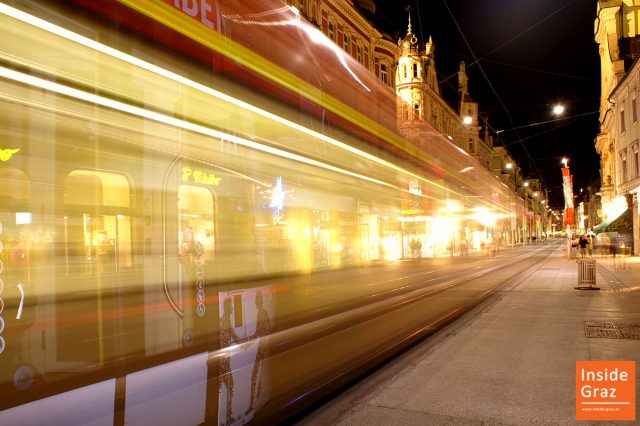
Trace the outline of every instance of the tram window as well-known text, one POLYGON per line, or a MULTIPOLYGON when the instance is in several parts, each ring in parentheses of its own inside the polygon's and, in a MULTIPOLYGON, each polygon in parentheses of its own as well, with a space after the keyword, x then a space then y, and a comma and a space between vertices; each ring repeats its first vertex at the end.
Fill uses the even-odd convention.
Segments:
POLYGON ((197 261, 197 255, 204 252, 205 260, 211 260, 215 241, 214 216, 214 201, 212 192, 208 189, 204 187, 192 185, 181 185, 179 190, 178 199, 178 226, 179 232, 178 239, 180 248, 179 253, 183 264, 191 264, 197 261))
POLYGON ((27 201, 29 198, 29 183, 27 175, 19 169, 11 168, 0 168, 0 194, 0 200, 6 200, 7 202, 14 201, 27 201))
POLYGON ((64 192, 65 210, 64 225, 66 265, 68 273, 92 274, 114 272, 132 266, 132 242, 130 208, 130 193, 128 181, 124 176, 113 173, 80 170, 69 173, 64 182, 64 192))

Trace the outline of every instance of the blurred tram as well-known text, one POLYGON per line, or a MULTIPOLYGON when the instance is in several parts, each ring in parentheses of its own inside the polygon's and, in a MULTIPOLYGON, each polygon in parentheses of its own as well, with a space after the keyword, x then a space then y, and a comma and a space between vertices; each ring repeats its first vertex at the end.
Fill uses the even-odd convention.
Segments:
POLYGON ((269 372, 267 337, 277 341, 278 319, 275 297, 291 287, 289 279, 359 266, 389 262, 412 256, 411 240, 421 239, 420 255, 441 255, 452 241, 468 241, 469 247, 506 228, 523 203, 472 158, 441 136, 432 134, 421 148, 409 143, 397 131, 396 95, 354 60, 332 46, 320 31, 278 0, 54 1, 0 2, 0 242, 0 424, 32 424, 48 417, 69 424, 145 424, 151 411, 166 424, 231 424, 251 421, 260 408, 273 403, 262 389, 267 378, 283 388, 304 389, 269 372), (230 355, 227 348, 240 346, 242 351, 230 355))

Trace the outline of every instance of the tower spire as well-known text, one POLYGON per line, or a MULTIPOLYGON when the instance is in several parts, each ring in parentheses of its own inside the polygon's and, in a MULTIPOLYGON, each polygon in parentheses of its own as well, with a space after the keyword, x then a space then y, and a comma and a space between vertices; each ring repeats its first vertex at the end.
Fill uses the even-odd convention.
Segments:
POLYGON ((408 5, 406 6, 406 10, 408 13, 408 34, 412 34, 411 14, 411 10, 410 5, 408 5))

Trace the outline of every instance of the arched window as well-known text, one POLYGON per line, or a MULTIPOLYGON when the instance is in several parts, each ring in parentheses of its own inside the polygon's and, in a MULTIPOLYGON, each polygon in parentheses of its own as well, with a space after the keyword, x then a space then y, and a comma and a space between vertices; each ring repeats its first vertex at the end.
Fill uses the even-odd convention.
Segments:
POLYGON ((414 63, 413 66, 413 78, 418 78, 419 76, 419 67, 417 63, 414 63))

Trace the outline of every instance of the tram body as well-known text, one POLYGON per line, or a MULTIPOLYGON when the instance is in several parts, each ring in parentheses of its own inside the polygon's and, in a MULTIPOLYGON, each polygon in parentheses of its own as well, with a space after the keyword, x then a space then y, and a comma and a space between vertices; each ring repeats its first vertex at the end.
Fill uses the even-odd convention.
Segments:
MULTIPOLYGON (((395 129, 397 100, 389 90, 350 58, 337 58, 332 50, 317 53, 323 61, 342 61, 348 69, 320 70, 333 84, 292 88, 242 64, 241 60, 188 39, 186 29, 213 31, 235 45, 258 51, 257 64, 278 64, 283 80, 318 82, 306 62, 289 61, 298 54, 303 58, 310 46, 290 41, 316 30, 277 1, 28 2, 16 8, 3 3, 0 18, 0 126, 2 137, 0 172, 1 282, 0 420, 33 414, 34 407, 53 407, 82 390, 108 422, 125 415, 129 422, 142 421, 149 406, 135 400, 158 386, 198 413, 186 423, 215 419, 218 424, 251 420, 254 411, 269 401, 269 394, 256 395, 256 383, 269 381, 296 388, 275 376, 282 367, 266 361, 265 332, 277 326, 274 296, 287 289, 287 277, 397 260, 409 255, 409 239, 421 237, 426 255, 441 253, 452 234, 443 227, 455 220, 439 213, 453 199, 469 199, 474 183, 502 213, 509 211, 510 195, 496 179, 486 186, 451 170, 478 164, 446 141, 440 141, 442 159, 414 156, 395 129), (133 6, 156 6, 179 25, 170 30, 133 6), (271 11, 266 22, 297 21, 280 32, 256 24, 261 11, 271 11), (325 90, 336 100, 324 105, 308 90, 325 90), (225 357, 226 341, 235 340, 244 350, 225 357), (176 390, 168 383, 192 376, 194 383, 176 390), (286 59, 273 46, 284 41, 288 47, 286 59), (156 22, 152 30, 135 27, 139 22, 156 22), (193 7, 209 7, 193 19, 193 7), (161 386, 153 377, 166 377, 161 386), (127 410, 117 408, 126 399, 127 410), (272 99, 283 94, 283 103, 272 99)), ((485 225, 457 217, 455 230, 480 229, 485 225)), ((171 420, 176 413, 157 403, 154 408, 171 420)))

